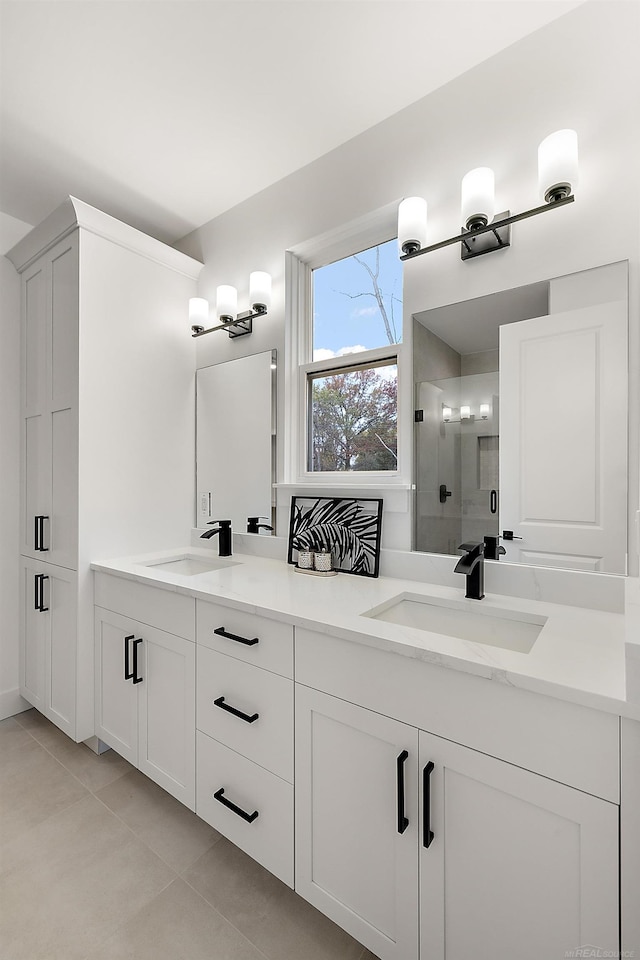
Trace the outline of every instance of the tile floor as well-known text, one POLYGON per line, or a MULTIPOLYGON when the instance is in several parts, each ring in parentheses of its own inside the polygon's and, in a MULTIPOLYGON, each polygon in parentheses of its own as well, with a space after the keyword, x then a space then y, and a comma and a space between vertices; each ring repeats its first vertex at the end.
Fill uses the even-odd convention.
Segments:
POLYGON ((375 960, 372 954, 111 750, 99 757, 82 744, 75 744, 34 709, 0 722, 0 956, 5 960, 350 960, 375 960))

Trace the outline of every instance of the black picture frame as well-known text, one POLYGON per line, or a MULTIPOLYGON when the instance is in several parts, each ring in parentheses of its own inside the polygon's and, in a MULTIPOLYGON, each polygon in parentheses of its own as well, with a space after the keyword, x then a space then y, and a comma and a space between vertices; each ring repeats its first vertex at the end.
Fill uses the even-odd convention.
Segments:
POLYGON ((334 568, 340 572, 375 578, 379 575, 383 499, 377 498, 357 498, 292 496, 291 501, 287 563, 296 564, 295 554, 301 549, 318 550, 332 550, 334 568))

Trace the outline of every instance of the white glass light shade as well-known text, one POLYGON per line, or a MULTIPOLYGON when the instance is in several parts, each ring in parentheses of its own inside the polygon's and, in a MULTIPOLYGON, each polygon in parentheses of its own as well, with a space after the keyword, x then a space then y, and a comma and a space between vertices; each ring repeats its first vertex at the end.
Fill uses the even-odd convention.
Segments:
POLYGON ((250 274, 250 302, 252 309, 258 312, 267 312, 271 303, 271 286, 272 282, 270 274, 262 271, 255 271, 250 274))
POLYGON ((462 223, 468 230, 475 226, 486 225, 494 218, 495 210, 495 179, 493 169, 486 167, 480 167, 470 171, 464 176, 461 186, 461 201, 462 223))
POLYGON ((189 298, 189 320, 190 326, 206 327, 209 320, 209 304, 207 300, 199 297, 189 298))
POLYGON ((443 406, 442 411, 442 417, 444 422, 450 421, 452 414, 451 408, 447 406, 443 406))
POLYGON ((484 419, 488 419, 490 412, 490 405, 487 403, 480 403, 480 416, 484 419))
POLYGON ((401 254, 418 251, 426 245, 427 223, 427 202, 421 197, 411 197, 403 200, 400 204, 398 210, 398 243, 401 254))
POLYGON ((573 193, 578 181, 578 152, 577 133, 570 129, 564 129, 555 132, 544 139, 538 147, 538 171, 540 195, 547 203, 573 193))
POLYGON ((216 296, 216 309, 217 317, 223 321, 230 318, 235 319, 237 314, 237 291, 235 287, 227 285, 222 285, 217 287, 216 296))
POLYGON ((470 418, 470 405, 461 405, 460 410, 460 419, 462 420, 470 418))

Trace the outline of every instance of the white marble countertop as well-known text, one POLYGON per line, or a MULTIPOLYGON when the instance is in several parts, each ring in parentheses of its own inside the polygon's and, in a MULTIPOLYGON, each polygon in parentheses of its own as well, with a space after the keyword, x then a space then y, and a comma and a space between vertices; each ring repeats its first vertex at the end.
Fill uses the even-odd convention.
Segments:
POLYGON ((234 553, 232 566, 191 576, 162 570, 144 563, 178 558, 186 554, 211 559, 213 551, 189 546, 150 554, 92 563, 92 569, 233 607, 337 637, 411 657, 509 685, 640 720, 640 698, 627 699, 625 671, 625 641, 627 624, 626 615, 488 593, 483 601, 464 600, 463 589, 385 577, 375 579, 343 574, 327 578, 305 576, 283 561, 234 553), (529 653, 525 653, 374 619, 362 615, 404 593, 451 601, 477 613, 482 603, 484 611, 508 616, 510 612, 547 619, 529 653))

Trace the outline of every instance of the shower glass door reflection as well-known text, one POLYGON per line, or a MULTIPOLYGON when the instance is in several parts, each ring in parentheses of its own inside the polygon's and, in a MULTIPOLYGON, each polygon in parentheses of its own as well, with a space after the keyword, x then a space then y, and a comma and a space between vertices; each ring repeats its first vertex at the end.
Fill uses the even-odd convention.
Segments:
POLYGON ((415 424, 416 509, 415 514, 415 549, 419 551, 455 555, 461 542, 482 541, 485 535, 497 536, 499 532, 499 421, 498 371, 416 383, 416 411, 422 411, 415 424))

